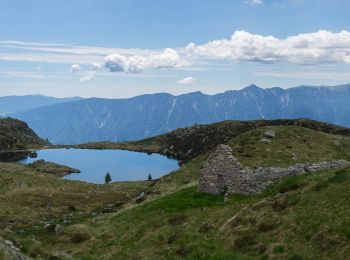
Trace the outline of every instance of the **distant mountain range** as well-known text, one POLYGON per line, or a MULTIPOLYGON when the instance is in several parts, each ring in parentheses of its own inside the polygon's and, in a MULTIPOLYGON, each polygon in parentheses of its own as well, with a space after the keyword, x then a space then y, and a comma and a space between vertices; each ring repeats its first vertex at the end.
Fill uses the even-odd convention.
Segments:
POLYGON ((28 123, 31 128, 43 138, 48 138, 50 142, 58 144, 73 144, 94 141, 108 140, 113 141, 136 140, 168 132, 172 130, 197 124, 211 123, 226 120, 280 119, 295 118, 308 118, 350 127, 350 84, 332 87, 319 87, 303 86, 287 89, 278 88, 262 89, 254 84, 241 90, 234 90, 214 95, 207 95, 200 92, 189 93, 177 96, 163 93, 144 95, 126 99, 109 99, 91 98, 45 106, 21 112, 11 115, 28 123))
POLYGON ((28 95, 24 96, 6 96, 0 97, 0 116, 8 115, 10 114, 37 108, 50 105, 67 102, 80 100, 80 97, 60 98, 51 97, 39 95, 28 95))

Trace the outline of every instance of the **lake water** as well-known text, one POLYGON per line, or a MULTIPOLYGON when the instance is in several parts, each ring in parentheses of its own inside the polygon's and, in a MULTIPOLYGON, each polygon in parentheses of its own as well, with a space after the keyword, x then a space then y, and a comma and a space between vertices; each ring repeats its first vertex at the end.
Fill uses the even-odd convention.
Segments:
POLYGON ((75 175, 75 173, 65 176, 65 179, 86 181, 87 182, 100 184, 104 183, 104 179, 107 172, 109 172, 112 178, 112 182, 119 181, 124 181, 147 180, 149 172, 154 180, 179 168, 177 161, 158 154, 150 154, 119 150, 101 150, 79 149, 49 149, 45 150, 37 150, 38 158, 28 158, 20 160, 21 163, 30 163, 34 161, 42 159, 46 161, 62 164, 74 168, 78 169, 82 172, 75 175))

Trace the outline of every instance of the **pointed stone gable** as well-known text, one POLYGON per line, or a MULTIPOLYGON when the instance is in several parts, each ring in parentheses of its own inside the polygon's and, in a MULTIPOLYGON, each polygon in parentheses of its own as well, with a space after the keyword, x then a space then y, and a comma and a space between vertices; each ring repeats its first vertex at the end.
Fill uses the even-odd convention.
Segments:
POLYGON ((242 179, 243 175, 245 175, 246 169, 241 165, 236 157, 232 153, 232 149, 228 145, 220 144, 217 148, 213 154, 209 156, 202 169, 201 170, 199 184, 198 188, 199 192, 204 192, 214 194, 221 194, 225 192, 229 192, 235 189, 237 185, 236 180, 242 179))

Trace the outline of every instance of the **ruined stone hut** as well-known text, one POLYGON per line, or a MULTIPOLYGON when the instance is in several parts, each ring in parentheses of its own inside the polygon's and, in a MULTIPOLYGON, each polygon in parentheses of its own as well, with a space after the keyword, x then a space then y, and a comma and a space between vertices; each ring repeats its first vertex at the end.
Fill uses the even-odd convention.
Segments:
POLYGON ((281 179, 287 177, 299 175, 307 173, 320 171, 324 170, 344 168, 350 166, 350 163, 344 160, 340 160, 310 164, 296 164, 287 168, 274 167, 264 168, 260 168, 253 170, 242 166, 236 157, 233 155, 232 150, 228 145, 221 144, 217 148, 208 158, 201 170, 199 179, 198 190, 200 192, 215 194, 219 194, 226 193, 231 194, 235 193, 242 194, 252 194, 260 192, 273 182, 281 179))

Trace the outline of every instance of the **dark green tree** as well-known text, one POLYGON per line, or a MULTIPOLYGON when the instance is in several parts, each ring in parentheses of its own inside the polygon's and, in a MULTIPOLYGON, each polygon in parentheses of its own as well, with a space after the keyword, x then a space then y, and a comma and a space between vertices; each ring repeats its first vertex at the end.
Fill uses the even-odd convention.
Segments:
POLYGON ((105 184, 109 184, 112 180, 111 176, 109 172, 107 172, 107 174, 105 176, 105 184))
POLYGON ((148 181, 151 181, 153 179, 150 173, 149 173, 148 177, 148 181))

